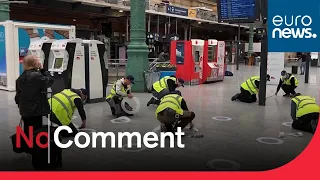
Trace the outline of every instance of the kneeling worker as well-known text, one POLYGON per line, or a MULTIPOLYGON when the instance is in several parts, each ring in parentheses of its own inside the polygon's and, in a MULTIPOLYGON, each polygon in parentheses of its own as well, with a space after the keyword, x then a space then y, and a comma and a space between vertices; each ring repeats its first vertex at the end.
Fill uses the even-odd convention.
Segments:
POLYGON ((174 94, 168 94, 162 98, 160 103, 155 112, 157 118, 165 127, 165 131, 163 128, 162 131, 171 132, 175 132, 178 126, 179 127, 184 128, 190 123, 191 126, 193 126, 192 122, 195 117, 195 113, 191 111, 189 111, 187 105, 185 101, 180 95, 174 94))
POLYGON ((181 92, 180 91, 176 91, 176 87, 177 88, 181 86, 184 87, 184 80, 180 78, 176 78, 175 76, 165 76, 158 81, 153 84, 152 87, 152 95, 155 96, 151 98, 147 104, 147 106, 151 105, 152 104, 159 105, 160 103, 160 99, 169 94, 177 94, 181 96, 181 92))
POLYGON ((75 110, 75 108, 77 108, 82 120, 82 124, 79 129, 81 129, 86 127, 86 115, 85 111, 83 107, 83 103, 87 98, 88 92, 84 89, 66 89, 61 92, 56 94, 49 99, 48 101, 51 107, 52 111, 51 121, 56 124, 60 126, 68 126, 72 129, 73 133, 69 133, 66 131, 62 131, 61 134, 64 137, 75 136, 78 132, 77 128, 73 125, 72 120, 73 115, 75 110))
MULTIPOLYGON (((117 117, 124 116, 125 114, 122 110, 121 106, 121 102, 124 96, 125 97, 131 98, 133 97, 131 93, 131 84, 134 84, 134 78, 132 75, 128 75, 127 77, 117 80, 112 87, 112 88, 109 95, 107 96, 106 100, 110 106, 112 113, 112 115, 116 115, 117 117)), ((129 108, 128 111, 130 108, 126 103, 127 108, 129 108)))
MULTIPOLYGON (((240 89, 240 93, 238 93, 231 98, 232 101, 238 100, 242 102, 249 103, 253 103, 257 101, 257 95, 259 90, 260 78, 259 76, 254 76, 250 78, 246 81, 247 82, 242 83, 240 89)), ((270 75, 267 75, 267 81, 270 81, 270 75)))
POLYGON ((295 90, 299 83, 298 79, 294 76, 292 74, 285 72, 287 71, 282 71, 281 73, 281 77, 276 91, 275 95, 277 95, 281 87, 281 89, 286 93, 282 96, 287 97, 291 95, 289 94, 294 95, 296 93, 295 90))
POLYGON ((316 129, 318 123, 320 108, 319 110, 319 106, 316 102, 315 99, 309 96, 304 96, 299 93, 295 94, 297 95, 290 96, 292 97, 291 110, 291 116, 293 120, 292 127, 294 129, 300 130, 302 131, 314 133, 316 129))

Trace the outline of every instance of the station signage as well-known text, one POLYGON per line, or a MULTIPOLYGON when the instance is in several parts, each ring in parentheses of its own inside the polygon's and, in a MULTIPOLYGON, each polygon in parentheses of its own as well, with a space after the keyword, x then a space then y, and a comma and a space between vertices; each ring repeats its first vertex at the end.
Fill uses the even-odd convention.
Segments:
POLYGON ((188 13, 188 9, 180 7, 175 6, 167 5, 166 12, 170 14, 173 14, 182 16, 186 16, 190 15, 188 13))

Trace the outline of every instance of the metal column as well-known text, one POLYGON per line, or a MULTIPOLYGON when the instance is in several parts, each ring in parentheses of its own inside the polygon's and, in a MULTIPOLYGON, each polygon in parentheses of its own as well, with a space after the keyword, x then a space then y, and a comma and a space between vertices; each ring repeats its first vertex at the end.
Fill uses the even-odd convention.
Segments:
POLYGON ((306 57, 307 55, 306 59, 306 63, 305 76, 305 83, 308 83, 309 81, 309 72, 310 62, 311 58, 310 53, 311 52, 306 53, 306 57))
POLYGON ((241 46, 241 42, 240 38, 241 32, 240 34, 241 28, 239 23, 238 28, 238 36, 237 51, 237 57, 236 66, 236 70, 239 70, 239 62, 241 58, 241 51, 240 53, 241 46))

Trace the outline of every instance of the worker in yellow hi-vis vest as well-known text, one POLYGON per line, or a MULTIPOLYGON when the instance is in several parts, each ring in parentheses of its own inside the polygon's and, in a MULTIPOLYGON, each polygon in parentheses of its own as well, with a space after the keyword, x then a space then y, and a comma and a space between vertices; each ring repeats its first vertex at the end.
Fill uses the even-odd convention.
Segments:
POLYGON ((64 137, 75 136, 78 132, 77 128, 73 125, 72 120, 73 115, 76 108, 77 108, 82 120, 82 124, 79 129, 87 127, 86 126, 86 114, 84 109, 83 106, 84 101, 87 99, 88 94, 86 90, 84 89, 66 89, 61 92, 56 94, 49 99, 48 100, 49 104, 50 104, 52 112, 52 116, 50 118, 51 122, 52 122, 60 126, 68 126, 72 129, 73 133, 69 133, 66 131, 62 131, 61 134, 64 137))
POLYGON ((316 129, 318 122, 320 109, 318 104, 316 103, 315 98, 308 96, 302 95, 299 93, 296 94, 291 96, 292 100, 291 107, 291 116, 293 120, 292 127, 292 128, 303 131, 308 132, 314 133, 316 129))
MULTIPOLYGON (((110 91, 110 94, 107 96, 106 100, 110 106, 112 114, 118 117, 129 115, 130 114, 125 114, 121 108, 121 102, 123 99, 123 97, 133 98, 133 96, 131 93, 131 84, 134 84, 134 77, 131 75, 129 75, 124 78, 122 78, 116 81, 113 85, 110 91)), ((131 108, 126 102, 126 106, 127 110, 131 111, 132 110, 132 106, 131 108)))
POLYGON ((158 81, 153 84, 152 87, 152 93, 153 97, 151 98, 147 104, 147 106, 151 105, 152 104, 159 105, 160 103, 161 97, 162 99, 165 95, 172 94, 177 94, 181 96, 181 92, 175 89, 181 86, 184 87, 184 80, 180 78, 176 78, 175 76, 165 76, 158 81))
POLYGON ((289 95, 294 95, 296 93, 295 90, 297 87, 299 83, 299 81, 295 76, 291 74, 286 72, 287 71, 282 71, 281 73, 281 77, 276 91, 275 95, 277 95, 281 87, 281 89, 286 93, 282 96, 287 97, 291 96, 289 95))
POLYGON ((180 95, 176 94, 168 94, 162 98, 160 103, 156 110, 155 114, 157 118, 161 123, 161 131, 166 132, 175 132, 177 129, 177 127, 181 127, 181 129, 185 128, 189 123, 190 125, 190 129, 192 129, 194 125, 193 125, 192 121, 193 121, 195 117, 195 113, 189 110, 185 101, 180 95))
MULTIPOLYGON (((238 100, 242 102, 248 103, 252 103, 257 101, 257 95, 259 91, 260 79, 260 77, 258 76, 254 76, 250 78, 243 83, 241 85, 240 89, 240 93, 238 93, 231 98, 232 101, 234 101, 238 100)), ((270 75, 267 75, 267 81, 270 81, 270 75)))

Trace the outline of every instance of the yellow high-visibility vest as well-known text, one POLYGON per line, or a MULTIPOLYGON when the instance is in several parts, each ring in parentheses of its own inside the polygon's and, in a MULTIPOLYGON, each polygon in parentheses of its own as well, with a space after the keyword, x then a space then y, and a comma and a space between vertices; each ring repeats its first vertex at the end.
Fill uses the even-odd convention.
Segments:
POLYGON ((69 89, 66 89, 61 92, 56 94, 49 99, 48 101, 51 107, 52 111, 61 123, 63 125, 64 125, 68 126, 71 122, 76 106, 75 107, 74 100, 77 98, 81 99, 81 98, 78 94, 73 92, 69 89))
POLYGON ((168 108, 169 108, 175 111, 177 114, 182 115, 183 115, 183 109, 181 107, 181 103, 183 98, 180 96, 176 94, 171 94, 167 95, 162 98, 160 103, 156 110, 156 112, 155 113, 157 118, 158 114, 159 113, 168 108))
POLYGON ((168 88, 167 81, 169 79, 174 80, 172 81, 176 81, 176 78, 174 77, 166 76, 164 77, 158 81, 153 84, 153 89, 157 92, 159 93, 160 92, 164 89, 167 89, 168 88))
POLYGON ((246 90, 250 92, 252 94, 250 95, 256 94, 258 93, 258 89, 255 84, 255 81, 260 80, 260 77, 258 76, 254 76, 248 79, 248 80, 241 84, 241 87, 246 90))
POLYGON ((292 101, 296 104, 297 108, 296 117, 298 118, 303 116, 307 114, 314 113, 319 113, 320 109, 318 104, 316 103, 315 99, 309 96, 298 96, 292 99, 292 101))
POLYGON ((295 86, 298 86, 299 82, 299 80, 295 77, 292 75, 287 79, 284 79, 282 76, 281 79, 283 82, 283 84, 290 85, 291 85, 291 79, 294 78, 295 82, 295 86))
MULTIPOLYGON (((109 95, 106 97, 106 99, 110 99, 116 95, 116 86, 117 80, 113 85, 109 95)), ((122 86, 121 91, 121 92, 126 93, 127 93, 127 90, 123 87, 125 86, 122 86)))

